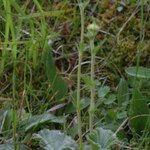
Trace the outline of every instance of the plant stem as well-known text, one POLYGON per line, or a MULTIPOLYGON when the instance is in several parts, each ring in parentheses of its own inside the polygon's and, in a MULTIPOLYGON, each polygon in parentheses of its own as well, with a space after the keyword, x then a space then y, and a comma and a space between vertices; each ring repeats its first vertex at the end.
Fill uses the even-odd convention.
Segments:
POLYGON ((83 51, 84 35, 84 7, 81 6, 80 8, 81 24, 81 28, 80 43, 78 55, 78 66, 77 81, 77 116, 78 128, 79 144, 79 149, 81 150, 83 149, 82 138, 82 126, 81 111, 80 98, 81 82, 81 67, 82 59, 83 51))
MULTIPOLYGON (((91 99, 90 103, 89 118, 89 124, 90 128, 89 126, 90 132, 92 132, 93 128, 94 113, 95 109, 95 100, 94 102, 95 94, 95 85, 92 85, 91 88, 91 99)), ((94 40, 92 40, 90 41, 91 53, 91 81, 94 81, 94 74, 95 66, 94 68, 95 63, 95 59, 94 44, 94 40)))
POLYGON ((81 76, 81 65, 82 59, 82 55, 79 51, 79 55, 78 68, 78 72, 77 77, 78 75, 77 80, 77 115, 78 129, 79 142, 79 146, 81 150, 82 148, 82 125, 81 114, 80 99, 80 88, 81 84, 80 86, 81 76))
POLYGON ((81 39, 80 40, 82 41, 80 41, 82 45, 84 42, 84 8, 82 9, 81 7, 80 11, 81 17, 81 33, 80 37, 81 39))

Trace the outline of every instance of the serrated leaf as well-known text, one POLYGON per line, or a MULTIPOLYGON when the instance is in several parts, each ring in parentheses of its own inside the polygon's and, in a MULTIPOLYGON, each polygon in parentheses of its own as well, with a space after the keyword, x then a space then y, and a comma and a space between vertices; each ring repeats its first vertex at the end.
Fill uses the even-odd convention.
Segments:
POLYGON ((42 144, 42 148, 44 148, 46 150, 62 150, 66 149, 71 150, 75 150, 76 148, 76 144, 75 142, 70 136, 66 135, 63 133, 57 130, 54 130, 44 129, 40 131, 39 130, 38 134, 34 134, 34 138, 39 139, 41 140, 42 144))
MULTIPOLYGON (((77 112, 76 111, 76 104, 70 103, 65 109, 65 113, 68 113, 66 114, 71 113, 77 112)), ((88 98, 82 98, 80 102, 81 107, 81 111, 82 110, 88 106, 90 105, 90 99, 88 98)))
POLYGON ((119 112, 117 115, 117 118, 120 119, 126 118, 127 116, 127 112, 125 111, 121 111, 123 112, 119 112))
POLYGON ((85 43, 79 43, 79 46, 77 43, 76 45, 79 52, 82 53, 86 50, 86 46, 85 43))
POLYGON ((87 140, 88 140, 92 147, 92 150, 110 150, 111 146, 115 143, 116 139, 116 137, 114 136, 112 131, 110 130, 104 129, 100 127, 101 128, 98 128, 92 132, 92 133, 87 136, 87 140))
POLYGON ((123 104, 127 104, 127 103, 129 100, 129 90, 128 85, 125 79, 121 79, 118 86, 117 95, 118 105, 120 108, 123 104))
POLYGON ((32 116, 32 117, 23 121, 21 125, 24 129, 25 127, 25 132, 35 127, 35 128, 39 127, 39 126, 50 122, 53 123, 57 123, 61 124, 65 122, 65 117, 57 117, 49 113, 47 113, 45 114, 32 116))
POLYGON ((117 112, 114 111, 114 109, 108 109, 107 112, 107 116, 106 114, 105 119, 108 124, 115 121, 116 120, 117 112))
POLYGON ((87 75, 83 75, 82 78, 83 81, 89 89, 92 87, 94 87, 96 84, 94 80, 91 80, 91 77, 87 75))
MULTIPOLYGON (((133 94, 130 105, 130 122, 131 126, 138 134, 142 134, 143 132, 147 127, 148 122, 148 118, 150 118, 149 114, 149 110, 146 99, 144 97, 138 90, 134 90, 136 91, 133 91, 133 94)), ((149 130, 150 128, 150 123, 148 128, 149 130)))
POLYGON ((50 82, 52 91, 55 96, 57 101, 60 100, 62 100, 65 96, 68 90, 67 84, 65 82, 58 73, 55 65, 54 62, 51 52, 46 51, 46 74, 50 82))
POLYGON ((105 101, 103 101, 105 105, 109 105, 113 103, 116 99, 116 96, 113 94, 109 95, 106 99, 103 100, 105 101))
POLYGON ((127 74, 134 77, 141 78, 149 79, 150 77, 150 69, 145 67, 137 67, 139 68, 135 67, 129 67, 125 70, 127 74))
POLYGON ((98 91, 98 96, 99 98, 103 98, 109 93, 110 89, 108 86, 104 86, 100 87, 100 89, 98 91))

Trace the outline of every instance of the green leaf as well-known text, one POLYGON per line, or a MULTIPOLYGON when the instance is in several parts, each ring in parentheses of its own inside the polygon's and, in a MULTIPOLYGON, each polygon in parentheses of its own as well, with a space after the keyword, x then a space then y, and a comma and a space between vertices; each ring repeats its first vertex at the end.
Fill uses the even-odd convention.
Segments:
POLYGON ((108 108, 107 113, 105 117, 106 123, 110 124, 111 123, 115 121, 116 119, 117 113, 118 112, 114 111, 114 109, 109 109, 108 108))
POLYGON ((92 132, 92 133, 87 136, 87 140, 88 140, 92 147, 92 150, 110 150, 112 145, 114 145, 115 141, 116 141, 116 137, 114 136, 112 131, 111 130, 107 130, 102 128, 97 128, 97 129, 92 132))
POLYGON ((129 90, 128 85, 125 79, 121 79, 118 86, 117 95, 118 105, 120 108, 123 104, 127 104, 129 101, 129 90))
MULTIPOLYGON (((72 103, 71 103, 68 105, 67 106, 65 109, 65 113, 70 114, 71 113, 75 113, 76 111, 76 104, 72 103)), ((81 111, 82 110, 90 105, 90 99, 88 98, 82 98, 80 102, 81 107, 81 111)))
POLYGON ((25 127, 25 132, 31 129, 36 128, 44 124, 52 122, 50 123, 57 123, 61 124, 65 123, 65 117, 57 117, 49 113, 44 113, 46 114, 32 116, 32 117, 23 121, 21 125, 24 129, 25 127))
MULTIPOLYGON (((77 138, 76 137, 78 134, 78 127, 75 125, 72 126, 66 129, 68 130, 65 132, 73 138, 77 138)), ((76 123, 76 119, 75 117, 73 121, 72 119, 73 122, 71 123, 76 124, 75 121, 76 123)))
POLYGON ((3 131, 9 130, 11 127, 12 117, 13 119, 12 114, 13 114, 12 110, 8 110, 10 109, 6 110, 0 110, 0 133, 3 131))
POLYGON ((94 80, 91 80, 90 76, 86 75, 83 75, 82 78, 83 81, 89 89, 92 87, 94 87, 96 84, 94 80))
POLYGON ((105 105, 109 105, 113 103, 116 99, 116 96, 113 94, 112 94, 108 96, 109 97, 103 100, 105 101, 103 101, 105 105))
POLYGON ((103 98, 109 93, 110 89, 108 86, 104 86, 100 87, 100 89, 98 91, 98 96, 99 98, 103 98))
MULTIPOLYGON (((15 148, 14 149, 14 144, 12 143, 7 143, 3 144, 0 144, 0 150, 14 150, 15 148)), ((19 144, 18 146, 17 144, 17 148, 19 148, 19 150, 30 150, 28 147, 23 144, 19 144)))
POLYGON ((149 110, 146 99, 144 97, 138 90, 134 90, 136 91, 133 91, 133 94, 130 105, 130 122, 131 126, 138 134, 142 134, 143 132, 146 128, 150 129, 150 123, 148 128, 147 126, 148 122, 149 114, 149 110))
POLYGON ((127 74, 134 77, 141 78, 149 79, 150 77, 150 69, 145 67, 137 67, 139 68, 135 67, 129 67, 125 70, 127 74))
POLYGON ((118 119, 122 119, 127 117, 127 112, 125 111, 121 111, 123 112, 118 112, 117 117, 118 119))
POLYGON ((79 45, 76 45, 79 52, 80 53, 82 54, 85 50, 86 52, 86 47, 85 43, 81 43, 80 41, 79 45))
POLYGON ((47 51, 46 52, 46 73, 48 78, 50 82, 52 91, 56 98, 56 100, 62 100, 65 96, 68 90, 67 84, 65 82, 58 73, 55 65, 53 59, 51 52, 47 51))
POLYGON ((66 134, 59 132, 61 131, 55 130, 44 129, 40 131, 39 130, 38 134, 34 134, 34 136, 33 134, 34 138, 41 140, 42 144, 42 148, 44 148, 44 150, 66 150, 64 149, 69 150, 75 150, 76 148, 76 144, 74 140, 69 136, 65 135, 66 134))

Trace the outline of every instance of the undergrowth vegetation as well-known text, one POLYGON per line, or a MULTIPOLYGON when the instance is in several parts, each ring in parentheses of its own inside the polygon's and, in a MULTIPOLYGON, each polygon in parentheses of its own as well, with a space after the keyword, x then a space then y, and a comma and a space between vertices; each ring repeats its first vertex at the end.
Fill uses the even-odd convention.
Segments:
POLYGON ((55 0, 1 0, 0 5, 0 109, 0 150, 106 150, 150 150, 150 43, 150 2, 147 0, 90 0, 61 0, 63 1, 55 0))

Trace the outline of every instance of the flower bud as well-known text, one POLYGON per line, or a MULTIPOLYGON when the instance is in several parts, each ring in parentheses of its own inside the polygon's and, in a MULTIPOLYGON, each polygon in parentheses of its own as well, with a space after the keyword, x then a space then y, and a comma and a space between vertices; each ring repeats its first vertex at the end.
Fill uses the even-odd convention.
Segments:
POLYGON ((94 38, 97 34, 99 30, 99 26, 95 23, 91 23, 93 24, 89 24, 87 27, 88 33, 89 38, 94 38))

